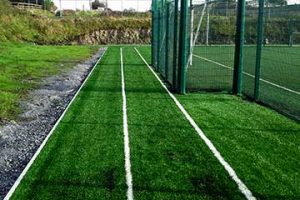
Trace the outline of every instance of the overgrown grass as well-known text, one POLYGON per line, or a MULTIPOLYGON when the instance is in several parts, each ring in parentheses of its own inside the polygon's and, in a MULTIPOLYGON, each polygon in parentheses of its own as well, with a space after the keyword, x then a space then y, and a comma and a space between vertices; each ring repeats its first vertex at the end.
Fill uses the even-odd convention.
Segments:
POLYGON ((98 48, 97 46, 40 46, 28 44, 1 43, 0 46, 0 122, 4 120, 15 120, 20 111, 19 104, 20 100, 25 98, 29 90, 37 87, 43 78, 57 74, 62 72, 82 61, 86 59, 90 56, 95 53, 98 48))
POLYGON ((48 12, 41 12, 35 11, 31 12, 18 10, 10 6, 7 2, 7 0, 0 0, 0 41, 12 41, 16 42, 21 41, 33 42, 41 44, 62 44, 76 42, 78 37, 84 35, 92 33, 101 30, 131 30, 150 29, 151 25, 151 19, 148 15, 138 17, 130 16, 105 16, 91 15, 79 13, 78 15, 68 16, 62 18, 51 16, 50 17, 48 12))

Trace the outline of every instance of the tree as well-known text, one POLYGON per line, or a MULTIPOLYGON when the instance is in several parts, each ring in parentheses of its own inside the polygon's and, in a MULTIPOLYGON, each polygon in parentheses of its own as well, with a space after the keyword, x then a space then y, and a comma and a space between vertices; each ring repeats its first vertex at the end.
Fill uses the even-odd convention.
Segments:
POLYGON ((44 0, 43 4, 43 8, 46 10, 51 11, 55 11, 57 8, 53 2, 51 1, 53 0, 44 0))
POLYGON ((266 0, 267 5, 268 4, 275 5, 287 5, 287 0, 266 0))
POLYGON ((99 8, 105 8, 105 7, 104 3, 102 3, 98 0, 94 0, 96 1, 92 3, 92 9, 95 10, 99 8))

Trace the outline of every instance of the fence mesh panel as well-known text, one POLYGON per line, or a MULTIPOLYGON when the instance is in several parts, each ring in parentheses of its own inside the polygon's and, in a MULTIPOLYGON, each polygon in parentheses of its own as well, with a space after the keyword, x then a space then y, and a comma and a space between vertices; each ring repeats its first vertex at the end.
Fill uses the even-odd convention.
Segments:
POLYGON ((192 6, 192 34, 193 41, 192 44, 192 57, 190 57, 190 65, 187 72, 187 88, 189 91, 208 90, 223 90, 230 91, 232 87, 232 82, 234 58, 234 48, 236 25, 236 4, 222 1, 218 1, 203 3, 199 3, 199 1, 194 0, 192 6))
POLYGON ((256 59, 257 41, 257 34, 258 28, 257 30, 258 20, 258 7, 251 7, 247 6, 246 9, 245 27, 244 46, 244 55, 243 64, 243 93, 249 97, 254 98, 255 78, 255 69, 256 63, 257 57, 256 59))
POLYGON ((152 28, 156 30, 152 30, 152 53, 154 54, 152 57, 152 65, 163 78, 167 82, 176 89, 176 85, 177 69, 177 56, 178 51, 175 47, 175 42, 178 47, 178 41, 175 37, 176 35, 178 39, 179 31, 178 27, 176 24, 175 17, 178 17, 177 22, 179 22, 179 12, 176 8, 175 4, 175 0, 153 0, 152 7, 152 13, 153 15, 152 28))
POLYGON ((177 0, 153 0, 153 27, 152 50, 153 54, 152 61, 153 66, 169 84, 181 92, 185 89, 189 92, 206 90, 211 91, 224 91, 237 93, 236 89, 244 95, 275 109, 295 119, 300 120, 300 5, 282 5, 266 3, 262 0, 256 1, 246 1, 245 29, 244 42, 241 46, 235 42, 243 41, 242 38, 237 38, 243 26, 242 20, 237 21, 237 13, 241 14, 242 6, 234 1, 215 1, 193 0, 189 1, 177 0), (175 2, 189 7, 185 20, 181 6, 177 7, 175 2), (244 53, 236 51, 241 47, 244 53), (242 63, 238 60, 243 55, 242 63), (235 81, 232 79, 235 71, 235 81), (237 78, 242 77, 242 82, 237 78))
POLYGON ((156 3, 153 3, 152 6, 152 42, 151 40, 152 45, 151 50, 152 48, 152 54, 151 52, 152 60, 152 66, 156 69, 158 66, 158 34, 159 30, 158 21, 159 23, 158 9, 156 3))
POLYGON ((290 6, 272 7, 266 5, 264 9, 265 18, 264 23, 264 44, 262 48, 261 69, 261 73, 259 87, 259 95, 258 100, 280 111, 298 118, 300 120, 300 47, 292 44, 298 42, 293 39, 294 34, 300 30, 300 7, 298 7, 297 13, 295 16, 294 10, 289 10, 290 6))
POLYGON ((174 37, 176 33, 174 30, 175 7, 175 2, 173 1, 171 1, 167 3, 167 11, 166 9, 167 15, 166 21, 167 25, 167 40, 166 47, 167 45, 166 54, 166 65, 167 69, 165 75, 166 78, 171 85, 173 82, 173 73, 174 55, 174 37))
POLYGON ((166 70, 165 61, 165 56, 166 48, 165 50, 166 44, 166 4, 164 0, 159 0, 158 2, 159 26, 159 41, 158 39, 159 45, 158 44, 159 51, 159 55, 158 53, 159 61, 158 68, 160 73, 163 75, 165 75, 165 68, 166 70))
POLYGON ((290 6, 273 6, 265 4, 262 15, 263 17, 263 30, 262 37, 261 54, 259 54, 257 41, 258 35, 258 15, 259 17, 258 7, 252 6, 247 7, 244 55, 243 88, 243 93, 247 96, 252 98, 298 120, 300 119, 300 49, 297 45, 297 39, 293 36, 297 34, 300 26, 300 8, 298 5, 290 6), (255 84, 255 76, 259 81, 255 84), (256 88, 257 94, 254 93, 256 88))

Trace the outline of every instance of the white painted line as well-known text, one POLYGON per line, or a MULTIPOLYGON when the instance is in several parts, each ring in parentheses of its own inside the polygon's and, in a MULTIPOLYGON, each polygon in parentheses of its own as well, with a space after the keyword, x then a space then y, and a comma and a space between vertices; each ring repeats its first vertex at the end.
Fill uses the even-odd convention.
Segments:
POLYGON ((58 119, 48 135, 47 136, 42 143, 29 162, 24 169, 14 184, 5 197, 4 200, 9 200, 24 177, 36 159, 48 141, 51 136, 54 132, 58 125, 61 121, 70 107, 87 81, 91 75, 105 53, 106 52, 106 48, 104 52, 93 67, 89 74, 88 75, 85 79, 81 86, 76 93, 72 99, 69 103, 67 107, 62 114, 59 119, 58 119))
MULTIPOLYGON (((296 91, 293 90, 280 85, 274 83, 264 79, 260 78, 260 81, 264 82, 273 86, 295 94, 300 95, 300 92, 296 91)), ((199 58, 208 62, 210 62, 225 68, 229 69, 233 71, 233 68, 222 64, 206 58, 199 56, 195 54, 192 54, 196 57, 199 58)), ((255 78, 255 76, 246 72, 244 72, 242 73, 250 77, 255 78)))
POLYGON ((233 168, 225 160, 220 153, 213 144, 199 127, 193 119, 177 99, 168 89, 160 79, 156 73, 154 71, 136 48, 135 49, 136 51, 140 57, 147 66, 151 71, 160 83, 162 86, 173 100, 177 106, 181 111, 189 122, 191 124, 198 134, 209 148, 212 152, 214 155, 223 166, 230 176, 236 183, 237 184, 239 189, 244 196, 249 200, 253 200, 257 199, 252 195, 252 193, 237 175, 233 168))
POLYGON ((149 47, 152 45, 150 44, 110 44, 105 46, 110 47, 125 47, 123 46, 130 47, 138 47, 136 46, 141 47, 149 47))
POLYGON ((124 145, 125 161, 126 181, 128 189, 127 190, 127 199, 129 200, 133 200, 133 194, 132 175, 131 171, 130 152, 129 135, 128 128, 127 109, 126 93, 125 88, 125 77, 124 73, 123 56, 123 49, 121 48, 120 47, 121 66, 122 86, 122 90, 123 110, 123 123, 124 141, 124 145))

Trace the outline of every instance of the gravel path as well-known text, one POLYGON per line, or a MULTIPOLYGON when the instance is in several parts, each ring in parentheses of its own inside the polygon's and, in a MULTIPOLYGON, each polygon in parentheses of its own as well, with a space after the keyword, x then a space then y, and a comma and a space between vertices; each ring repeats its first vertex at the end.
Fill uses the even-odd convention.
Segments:
POLYGON ((21 107, 24 111, 20 116, 20 121, 16 122, 10 122, 0 128, 0 199, 3 199, 22 171, 49 132, 50 132, 55 123, 69 103, 94 65, 105 50, 104 48, 100 48, 96 55, 87 61, 77 65, 69 71, 58 76, 47 78, 43 81, 40 88, 29 93, 29 100, 20 103, 21 107))

